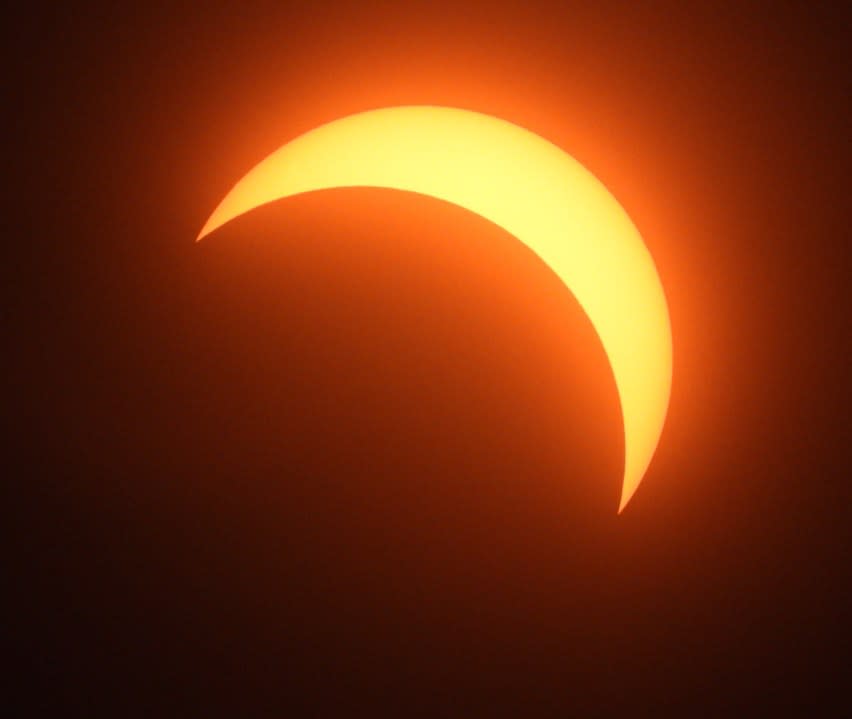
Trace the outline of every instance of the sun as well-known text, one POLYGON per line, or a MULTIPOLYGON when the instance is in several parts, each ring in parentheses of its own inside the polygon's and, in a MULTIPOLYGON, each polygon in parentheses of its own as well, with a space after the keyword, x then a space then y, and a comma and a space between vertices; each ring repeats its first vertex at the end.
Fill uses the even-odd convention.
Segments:
POLYGON ((669 402, 672 371, 672 342, 668 306, 653 259, 628 215, 601 182, 563 150, 530 131, 500 119, 467 110, 430 106, 406 106, 372 110, 335 120, 294 139, 259 163, 234 186, 207 220, 197 239, 201 239, 227 222, 263 204, 300 193, 339 187, 374 187, 413 192, 444 200, 472 211, 523 241, 557 274, 585 310, 602 343, 614 374, 624 423, 625 461, 619 512, 624 509, 641 482, 659 442, 669 402))

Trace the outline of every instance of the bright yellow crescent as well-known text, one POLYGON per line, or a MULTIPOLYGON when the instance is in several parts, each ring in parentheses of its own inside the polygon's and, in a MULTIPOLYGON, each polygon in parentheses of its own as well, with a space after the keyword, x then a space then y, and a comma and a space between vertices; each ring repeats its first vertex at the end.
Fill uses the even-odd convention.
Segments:
POLYGON ((529 246, 560 278, 573 293, 597 331, 612 368, 621 403, 625 438, 625 463, 619 513, 635 493, 656 449, 667 411, 671 386, 672 354, 670 322, 664 293, 652 258, 630 218, 600 181, 563 150, 525 129, 493 117, 461 109, 427 106, 406 106, 374 110, 344 117, 309 131, 275 151, 246 174, 223 199, 199 233, 199 240, 230 220, 262 204, 300 193, 331 188, 360 186, 396 189, 427 195, 458 205, 493 222, 529 246))

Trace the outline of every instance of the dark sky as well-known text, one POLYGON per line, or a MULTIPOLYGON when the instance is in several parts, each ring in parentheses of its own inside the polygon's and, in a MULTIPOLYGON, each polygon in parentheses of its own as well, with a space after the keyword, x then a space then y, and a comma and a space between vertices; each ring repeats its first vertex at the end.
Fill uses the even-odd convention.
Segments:
POLYGON ((842 694, 849 668, 849 275, 848 27, 838 13, 785 3, 552 4, 269 3, 29 8, 4 24, 12 57, 5 63, 7 202, 7 437, 13 451, 6 477, 7 648, 22 715, 207 716, 215 707, 236 716, 735 716, 780 710, 807 717, 842 694), (514 238, 463 210, 418 196, 367 189, 322 192, 274 203, 237 220, 197 246, 192 240, 215 205, 244 171, 299 132, 351 112, 396 104, 448 104, 493 114, 532 129, 570 152, 604 182, 628 211, 654 255, 671 308, 675 360, 671 408, 656 458, 627 511, 616 516, 623 450, 618 399, 607 360, 587 318, 552 273, 514 238))

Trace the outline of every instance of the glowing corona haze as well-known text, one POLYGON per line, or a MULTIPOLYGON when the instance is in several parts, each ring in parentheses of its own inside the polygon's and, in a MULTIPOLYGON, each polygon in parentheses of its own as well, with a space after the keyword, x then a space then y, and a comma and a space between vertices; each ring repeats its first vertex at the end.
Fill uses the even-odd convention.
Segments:
POLYGON ((654 262, 630 218, 601 182, 564 151, 535 134, 503 120, 466 110, 428 106, 408 106, 373 110, 335 120, 292 140, 260 162, 233 187, 209 218, 198 236, 198 241, 232 219, 260 205, 295 194, 338 187, 376 187, 415 192, 456 204, 498 225, 531 248, 570 289, 592 322, 611 364, 621 404, 625 441, 625 462, 619 512, 627 505, 644 475, 658 443, 669 402, 672 366, 672 341, 667 304, 654 262))

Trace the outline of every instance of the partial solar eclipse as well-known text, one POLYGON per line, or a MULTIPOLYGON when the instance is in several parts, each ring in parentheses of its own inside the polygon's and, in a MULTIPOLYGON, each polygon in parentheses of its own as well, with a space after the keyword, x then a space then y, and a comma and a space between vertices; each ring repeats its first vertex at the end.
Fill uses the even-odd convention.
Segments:
POLYGON ((374 110, 345 117, 313 129, 279 148, 247 173, 221 201, 197 237, 198 241, 230 220, 268 202, 305 192, 342 187, 374 187, 414 192, 456 204, 496 224, 530 247, 561 279, 585 311, 600 338, 614 374, 624 422, 625 458, 619 512, 626 506, 640 484, 658 444, 669 402, 672 368, 672 340, 667 303, 653 259, 625 211, 599 180, 564 151, 533 133, 503 120, 466 110, 429 106, 406 106, 374 110))

